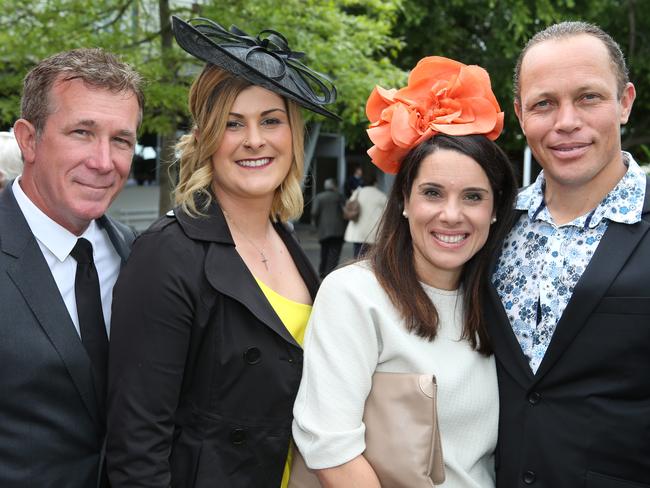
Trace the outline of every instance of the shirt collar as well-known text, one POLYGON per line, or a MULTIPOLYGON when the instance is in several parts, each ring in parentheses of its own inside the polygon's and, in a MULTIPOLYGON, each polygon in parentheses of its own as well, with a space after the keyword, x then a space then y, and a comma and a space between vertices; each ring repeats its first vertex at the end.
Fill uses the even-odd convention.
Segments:
MULTIPOLYGON (((645 197, 646 181, 646 175, 629 153, 622 152, 624 164, 629 168, 614 188, 605 197, 594 210, 576 219, 568 225, 580 226, 587 228, 593 228, 600 224, 604 219, 626 224, 632 224, 640 221, 645 197)), ((545 180, 543 171, 541 171, 534 183, 520 191, 515 206, 516 210, 527 211, 530 221, 538 219, 553 223, 552 217, 545 204, 544 198, 545 180)))
POLYGON ((32 202, 22 189, 19 183, 21 177, 17 177, 13 184, 12 188, 15 198, 27 222, 34 237, 54 255, 61 263, 67 258, 75 245, 79 237, 83 237, 89 240, 94 246, 97 241, 100 230, 94 219, 81 236, 77 236, 66 229, 48 216, 32 202))

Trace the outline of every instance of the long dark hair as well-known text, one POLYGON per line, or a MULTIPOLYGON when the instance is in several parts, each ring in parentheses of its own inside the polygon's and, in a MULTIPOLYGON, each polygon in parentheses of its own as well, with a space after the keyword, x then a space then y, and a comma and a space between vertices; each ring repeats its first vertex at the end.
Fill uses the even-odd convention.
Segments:
POLYGON ((465 320, 462 337, 470 342, 471 346, 481 354, 490 355, 491 349, 482 314, 482 300, 488 280, 489 263, 512 224, 513 206, 517 191, 517 187, 512 167, 506 155, 498 146, 483 135, 455 136, 437 135, 414 147, 404 159, 394 182, 370 258, 375 275, 397 309, 401 314, 408 330, 430 340, 435 338, 439 327, 437 310, 420 284, 414 263, 412 239, 407 220, 402 216, 405 198, 409 198, 422 161, 439 148, 456 151, 471 158, 479 164, 487 176, 494 195, 494 214, 498 221, 492 225, 485 245, 464 265, 460 279, 460 284, 463 290, 465 306, 465 320))

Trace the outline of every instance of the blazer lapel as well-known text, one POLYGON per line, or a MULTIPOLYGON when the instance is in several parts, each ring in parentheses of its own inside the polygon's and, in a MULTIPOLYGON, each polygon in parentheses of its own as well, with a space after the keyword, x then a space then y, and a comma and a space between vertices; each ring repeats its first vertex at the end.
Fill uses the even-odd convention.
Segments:
POLYGON ((2 242, 2 251, 15 258, 15 263, 7 267, 7 273, 22 295, 31 311, 58 353, 90 414, 95 421, 99 422, 98 407, 94 391, 90 362, 47 264, 37 243, 30 230, 9 188, 2 193, 0 200, 2 211, 0 218, 0 229, 3 229, 2 242))
POLYGON ((123 266, 130 253, 130 243, 133 240, 127 238, 109 217, 105 216, 101 216, 97 221, 100 226, 106 230, 110 240, 121 259, 123 266))
POLYGON ((533 373, 521 349, 521 347, 513 331, 509 320, 505 311, 500 297, 489 279, 488 290, 488 298, 485 304, 486 316, 487 324, 495 356, 509 375, 525 388, 533 380, 533 373))
MULTIPOLYGON (((524 387, 529 384, 533 377, 529 364, 514 333, 501 299, 492 283, 492 276, 495 272, 500 252, 496 252, 490 264, 490 272, 487 278, 487 297, 485 305, 487 326, 496 358, 507 372, 511 376, 524 387)), ((512 221, 514 226, 525 211, 516 210, 512 221)), ((503 242, 497 247, 500 251, 503 242)))
MULTIPOLYGON (((650 225, 645 219, 635 224, 622 224, 615 222, 610 222, 607 230, 594 255, 575 288, 572 296, 557 326, 548 348, 536 375, 536 380, 544 376, 557 361, 574 338, 585 325, 589 316, 594 310, 616 277, 646 233, 650 229, 650 225)), ((647 186, 643 213, 646 214, 650 209, 650 197, 647 186)))

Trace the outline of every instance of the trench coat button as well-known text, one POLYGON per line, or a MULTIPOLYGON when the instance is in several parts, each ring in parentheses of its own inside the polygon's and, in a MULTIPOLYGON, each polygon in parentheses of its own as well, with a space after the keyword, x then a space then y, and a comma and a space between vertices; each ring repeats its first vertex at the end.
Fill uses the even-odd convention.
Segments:
POLYGON ((245 444, 246 440, 246 429, 236 428, 230 432, 230 440, 233 445, 241 445, 245 444))
POLYGON ((525 471, 523 475, 523 479, 524 483, 529 485, 534 483, 536 480, 536 476, 535 472, 531 471, 525 471))
POLYGON ((540 393, 535 391, 536 392, 531 392, 528 396, 528 402, 533 405, 535 405, 539 403, 541 399, 541 395, 540 393))
POLYGON ((249 347, 244 353, 244 359, 247 363, 252 365, 261 362, 261 352, 259 348, 255 347, 249 347))

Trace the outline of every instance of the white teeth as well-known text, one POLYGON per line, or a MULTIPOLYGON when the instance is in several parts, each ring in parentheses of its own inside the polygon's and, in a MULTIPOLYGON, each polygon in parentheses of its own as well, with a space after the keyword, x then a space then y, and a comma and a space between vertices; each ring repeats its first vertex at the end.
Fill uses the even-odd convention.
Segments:
POLYGON ((246 167, 258 167, 263 166, 270 163, 271 159, 272 158, 260 158, 262 159, 246 160, 238 160, 237 163, 238 165, 246 167))
POLYGON ((467 238, 467 234, 463 234, 449 235, 443 234, 433 233, 434 237, 439 240, 443 242, 452 244, 460 242, 466 239, 467 238))

